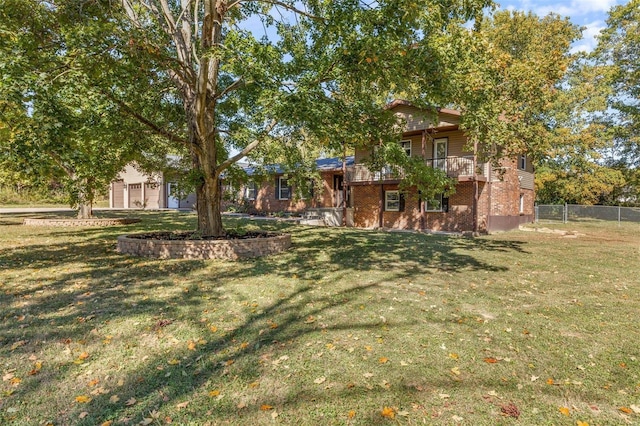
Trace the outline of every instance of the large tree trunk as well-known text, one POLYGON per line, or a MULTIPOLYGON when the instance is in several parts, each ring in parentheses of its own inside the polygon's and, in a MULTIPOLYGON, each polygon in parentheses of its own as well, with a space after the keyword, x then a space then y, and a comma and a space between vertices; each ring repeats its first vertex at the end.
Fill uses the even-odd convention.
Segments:
POLYGON ((88 202, 82 202, 78 204, 78 213, 77 218, 80 219, 89 219, 93 217, 92 204, 90 201, 88 202))
POLYGON ((221 213, 221 190, 219 177, 205 173, 202 183, 196 187, 197 205, 196 205, 198 217, 198 231, 204 236, 213 236, 217 237, 224 236, 225 232, 222 224, 221 213))

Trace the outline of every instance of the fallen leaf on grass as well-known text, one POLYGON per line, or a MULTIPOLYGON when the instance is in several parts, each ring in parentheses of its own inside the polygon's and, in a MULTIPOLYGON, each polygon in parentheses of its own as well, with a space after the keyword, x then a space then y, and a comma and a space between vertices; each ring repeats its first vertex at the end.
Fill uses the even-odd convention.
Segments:
POLYGON ((118 395, 113 395, 109 398, 109 402, 113 404, 114 403, 116 403, 120 401, 120 399, 118 395))
POLYGON ((89 356, 90 355, 86 352, 82 352, 78 357, 79 360, 84 360, 88 358, 89 356))
POLYGON ((380 364, 384 364, 388 362, 390 360, 386 357, 382 357, 378 359, 380 364))
POLYGON ((277 418, 279 414, 275 411, 274 410, 271 414, 271 418, 275 420, 277 418))
POLYGON ((154 422, 154 419, 150 418, 143 418, 143 420, 138 424, 145 426, 147 426, 154 422))
POLYGON ((321 384, 325 382, 326 380, 327 379, 323 376, 324 377, 320 377, 314 380, 314 383, 317 384, 321 384))
POLYGON ((83 419, 88 416, 89 413, 85 411, 84 411, 80 413, 78 417, 81 419, 83 419))
POLYGON ((218 390, 211 390, 213 391, 209 391, 208 395, 212 397, 216 397, 220 395, 220 391, 218 390))
POLYGON ((454 375, 460 375, 461 373, 458 367, 455 367, 450 370, 454 375))
POLYGON ((87 403, 91 401, 91 398, 85 395, 75 396, 75 401, 79 403, 87 403))
POLYGON ((632 414, 633 412, 633 410, 627 407, 619 407, 619 410, 627 414, 632 414))
POLYGON ((262 404, 264 405, 261 405, 260 410, 264 411, 268 411, 274 409, 274 407, 266 404, 262 404))
POLYGON ((12 373, 8 373, 4 375, 3 375, 2 379, 3 381, 7 381, 13 378, 14 376, 14 374, 12 373))
POLYGON ((452 359, 458 360, 459 359, 459 355, 456 353, 449 353, 448 357, 449 356, 452 359))
POLYGON ((347 415, 348 419, 352 419, 354 418, 356 414, 355 410, 350 410, 347 415))
POLYGON ((492 364, 495 363, 499 362, 498 361, 496 358, 490 357, 486 357, 488 358, 484 358, 484 362, 492 364))
POLYGON ((518 419, 520 415, 520 412, 516 405, 512 403, 508 403, 510 404, 504 405, 501 408, 501 413, 506 416, 508 417, 512 417, 518 419))
POLYGON ((555 383, 553 378, 548 378, 546 382, 549 385, 554 385, 555 383))
POLYGON ((563 415, 568 416, 570 415, 570 409, 566 407, 559 407, 559 410, 563 415))
POLYGON ((638 414, 640 414, 640 407, 635 405, 630 405, 631 410, 635 413, 638 414))
POLYGON ((14 377, 10 379, 10 384, 13 386, 17 386, 21 383, 22 379, 18 377, 14 377))
POLYGON ((88 385, 91 387, 92 387, 98 384, 99 383, 99 379, 91 379, 93 380, 89 381, 88 385))
POLYGON ((103 426, 111 426, 113 422, 112 420, 109 420, 104 422, 100 425, 103 426))
POLYGON ((465 419, 464 418, 456 415, 453 415, 452 418, 453 421, 457 422, 461 422, 465 419))
POLYGON ((188 340, 188 349, 191 350, 195 350, 196 348, 196 344, 195 342, 190 340, 189 342, 188 340))
POLYGON ((381 412, 381 416, 385 418, 393 419, 395 416, 395 411, 393 408, 389 407, 384 407, 381 412))
POLYGON ((580 421, 579 420, 576 422, 576 426, 588 426, 590 425, 586 422, 580 421))
POLYGON ((135 405, 137 401, 136 399, 132 397, 133 398, 131 398, 125 402, 126 407, 127 406, 130 406, 135 405))
POLYGON ((178 404, 176 404, 176 408, 180 410, 181 409, 185 408, 189 405, 189 401, 186 401, 178 404))

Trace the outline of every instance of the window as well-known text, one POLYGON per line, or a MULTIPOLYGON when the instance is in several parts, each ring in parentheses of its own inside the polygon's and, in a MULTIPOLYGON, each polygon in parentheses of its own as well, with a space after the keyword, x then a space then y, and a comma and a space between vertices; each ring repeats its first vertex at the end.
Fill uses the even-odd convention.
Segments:
POLYGON ((425 206, 424 204, 425 212, 440 212, 444 210, 443 207, 443 198, 442 194, 439 194, 435 199, 429 200, 425 200, 425 206))
POLYGON ((525 200, 524 194, 520 194, 520 199, 519 197, 520 204, 519 202, 520 207, 519 208, 519 212, 520 214, 524 214, 525 200))
POLYGON ((405 153, 406 153, 407 157, 411 157, 411 141, 409 140, 404 140, 400 142, 401 146, 405 153))
POLYGON ((284 177, 279 177, 278 180, 277 193, 279 201, 280 200, 288 200, 290 197, 290 188, 288 184, 288 179, 284 177))
POLYGON ((400 194, 397 190, 395 191, 385 191, 385 211, 400 211, 400 194))
POLYGON ((248 182, 245 188, 245 199, 251 200, 255 200, 257 195, 257 186, 255 182, 251 181, 249 182, 248 182))
POLYGON ((526 155, 520 155, 518 159, 518 168, 522 170, 526 170, 526 155))

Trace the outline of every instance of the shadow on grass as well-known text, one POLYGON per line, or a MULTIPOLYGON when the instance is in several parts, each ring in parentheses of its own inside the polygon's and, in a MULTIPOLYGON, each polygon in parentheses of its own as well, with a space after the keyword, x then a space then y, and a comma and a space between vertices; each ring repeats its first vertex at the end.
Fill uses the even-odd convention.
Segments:
MULTIPOLYGON (((182 321, 181 309, 200 312, 215 305, 215 295, 207 300, 194 282, 186 284, 194 291, 182 291, 181 279, 207 270, 206 291, 210 293, 230 280, 259 278, 267 274, 287 279, 297 275, 301 281, 294 289, 260 311, 248 315, 245 320, 232 329, 224 330, 194 351, 184 347, 172 351, 172 356, 180 359, 179 365, 167 365, 167 360, 158 356, 147 360, 122 386, 121 400, 136 398, 139 402, 131 407, 109 403, 109 395, 98 395, 93 399, 90 415, 77 421, 81 406, 60 414, 55 423, 92 424, 134 416, 136 421, 161 407, 187 401, 210 381, 224 375, 236 375, 238 380, 250 382, 260 376, 257 359, 282 346, 295 345, 300 336, 336 330, 374 329, 380 323, 347 318, 332 324, 306 323, 305 318, 320 316, 335 308, 355 303, 358 294, 374 289, 387 281, 443 271, 451 274, 471 270, 494 272, 507 271, 507 267, 488 264, 469 254, 476 250, 525 252, 521 243, 516 242, 415 234, 382 233, 351 229, 309 228, 274 222, 259 223, 260 228, 292 232, 294 245, 290 250, 279 255, 242 261, 229 267, 211 268, 208 261, 178 260, 152 260, 118 255, 115 251, 115 237, 120 234, 159 229, 184 229, 195 224, 193 215, 176 214, 162 215, 162 221, 153 220, 156 214, 143 214, 143 223, 125 227, 70 229, 36 228, 27 232, 32 241, 22 246, 0 249, 0 268, 13 271, 15 283, 0 294, 0 311, 4 320, 0 322, 0 353, 16 353, 26 357, 48 345, 63 346, 63 341, 82 339, 111 321, 146 316, 158 321, 165 318, 177 321, 175 325, 159 326, 149 323, 140 325, 158 334, 168 332, 182 321), (385 273, 375 282, 358 283, 355 279, 349 287, 322 294, 316 291, 315 282, 332 274, 345 275, 375 270, 385 273), (33 282, 21 275, 21 268, 50 270, 53 276, 33 282), (152 295, 160 291, 173 292, 171 303, 152 295), (3 308, 14 304, 21 300, 22 309, 3 308), (10 348, 17 342, 24 342, 21 346, 10 348)), ((50 381, 73 376, 73 364, 61 365, 56 376, 39 375, 37 380, 25 380, 20 392, 35 392, 50 381)), ((307 394, 288 395, 275 402, 284 405, 298 404, 302 400, 317 400, 341 397, 339 392, 321 395, 312 390, 307 394)), ((216 413, 223 418, 235 417, 240 420, 247 414, 259 410, 259 405, 240 410, 235 404, 227 402, 217 407, 216 413)), ((252 221, 230 220, 230 224, 240 227, 252 226, 252 221)), ((184 407, 184 416, 197 416, 198 407, 184 407)), ((240 295, 221 289, 227 297, 241 299, 240 295)), ((184 321, 195 322, 195 313, 184 321)), ((371 418, 371 425, 379 420, 371 418)))

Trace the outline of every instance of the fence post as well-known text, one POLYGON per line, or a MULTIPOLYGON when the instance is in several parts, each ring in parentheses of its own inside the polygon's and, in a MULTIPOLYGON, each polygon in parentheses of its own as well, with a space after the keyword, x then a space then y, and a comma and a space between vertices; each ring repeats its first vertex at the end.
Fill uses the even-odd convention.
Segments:
POLYGON ((568 221, 568 210, 567 203, 565 203, 563 209, 563 223, 567 223, 568 221))
POLYGON ((620 226, 621 218, 621 207, 622 206, 618 205, 618 226, 620 226))

